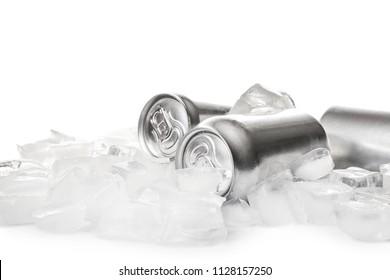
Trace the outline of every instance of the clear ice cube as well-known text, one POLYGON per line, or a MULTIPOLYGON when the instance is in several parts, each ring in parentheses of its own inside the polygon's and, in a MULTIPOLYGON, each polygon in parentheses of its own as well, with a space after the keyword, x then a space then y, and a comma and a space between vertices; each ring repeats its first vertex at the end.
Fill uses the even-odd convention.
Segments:
POLYGON ((12 225, 33 223, 32 211, 40 208, 45 205, 50 185, 47 178, 29 177, 4 177, 0 179, 0 212, 5 224, 12 225))
POLYGON ((231 172, 224 169, 214 168, 188 168, 184 169, 179 169, 175 171, 176 179, 178 183, 179 189, 183 191, 194 192, 206 192, 224 195, 228 192, 230 182, 231 178, 231 172))
POLYGON ((371 200, 373 201, 349 201, 337 203, 335 205, 336 216, 339 227, 347 234, 356 239, 363 241, 385 241, 390 239, 390 205, 377 201, 371 200))
POLYGON ((71 204, 67 205, 46 206, 33 212, 33 215, 35 223, 40 229, 48 232, 57 233, 70 233, 78 231, 86 225, 86 206, 83 204, 71 204))
POLYGON ((164 229, 161 242, 166 243, 195 243, 206 244, 221 241, 225 239, 227 232, 223 219, 220 207, 216 204, 199 200, 181 200, 174 203, 170 209, 167 222, 164 229))
POLYGON ((259 213, 255 210, 249 206, 247 202, 239 198, 237 198, 225 202, 222 206, 221 209, 225 224, 229 227, 240 227, 256 225, 261 223, 261 219, 259 213))
POLYGON ((159 240, 163 227, 163 222, 160 210, 157 206, 145 203, 133 201, 123 204, 121 203, 113 206, 105 211, 99 220, 96 230, 96 232, 99 236, 112 239, 135 240, 155 242, 159 240))
POLYGON ((339 169, 333 170, 330 174, 330 179, 340 181, 343 183, 355 188, 366 187, 378 187, 382 186, 382 175, 378 172, 374 172, 366 170, 361 168, 355 167, 350 167, 346 169, 339 169))
POLYGON ((376 187, 364 187, 362 188, 357 188, 354 190, 355 194, 355 199, 358 200, 375 200, 381 202, 386 203, 390 205, 390 190, 386 188, 376 187))
POLYGON ((323 180, 312 182, 295 182, 292 187, 296 189, 303 204, 304 210, 307 216, 307 220, 312 223, 326 225, 336 224, 336 220, 334 208, 334 203, 338 201, 347 201, 353 198, 353 189, 349 186, 342 183, 323 180))
POLYGON ((290 170, 285 171, 274 175, 250 189, 248 193, 248 199, 250 206, 257 210, 260 214, 261 219, 266 225, 275 226, 304 221, 305 217, 300 201, 296 199, 293 188, 291 188, 293 177, 290 170))
POLYGON ((257 114, 266 114, 275 113, 287 109, 291 108, 295 108, 294 102, 288 94, 283 92, 273 91, 267 89, 259 84, 255 84, 244 93, 231 109, 229 113, 232 114, 250 113, 257 114))
POLYGON ((333 169, 335 165, 328 149, 324 148, 319 148, 311 151, 305 154, 290 164, 290 168, 292 173, 295 177, 300 179, 313 181, 324 177, 330 173, 333 169))

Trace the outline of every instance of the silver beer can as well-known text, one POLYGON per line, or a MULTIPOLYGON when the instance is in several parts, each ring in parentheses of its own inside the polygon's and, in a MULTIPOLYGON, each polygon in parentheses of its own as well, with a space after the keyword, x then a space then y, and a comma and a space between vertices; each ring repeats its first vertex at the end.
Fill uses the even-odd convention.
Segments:
POLYGON ((198 102, 195 102, 182 95, 170 94, 159 94, 150 99, 144 107, 139 118, 138 132, 138 136, 141 148, 152 156, 158 158, 168 158, 173 160, 175 156, 178 143, 185 133, 194 127, 200 122, 212 116, 227 114, 231 107, 198 102))
POLYGON ((328 148, 328 141, 325 131, 320 123, 315 118, 296 109, 289 109, 275 114, 261 115, 227 115, 210 118, 202 122, 194 129, 188 132, 182 139, 177 150, 176 160, 175 164, 177 169, 209 167, 222 168, 231 172, 232 176, 227 187, 219 188, 217 194, 231 198, 241 198, 245 199, 248 188, 276 173, 288 168, 290 163, 309 151, 318 148, 328 148))
POLYGON ((381 164, 390 163, 390 112, 385 112, 370 110, 357 109, 345 107, 331 107, 322 116, 321 121, 328 135, 331 151, 336 167, 342 169, 353 166, 375 171, 379 170, 381 164))

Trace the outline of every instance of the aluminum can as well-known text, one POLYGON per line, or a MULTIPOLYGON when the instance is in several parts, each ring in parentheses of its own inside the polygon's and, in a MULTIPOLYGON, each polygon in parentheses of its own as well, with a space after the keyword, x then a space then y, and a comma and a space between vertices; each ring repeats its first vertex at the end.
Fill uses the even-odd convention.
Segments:
POLYGON ((328 148, 328 141, 325 131, 321 125, 315 118, 296 109, 289 109, 275 114, 261 115, 242 115, 234 114, 210 118, 202 122, 194 129, 188 132, 182 139, 178 147, 175 164, 177 169, 197 167, 212 167, 221 168, 231 171, 232 176, 230 182, 225 186, 218 189, 217 193, 230 199, 235 198, 246 198, 248 188, 276 173, 288 168, 290 163, 309 151, 318 148, 328 148))
POLYGON ((150 99, 144 107, 140 115, 138 129, 138 136, 141 148, 152 156, 158 158, 168 158, 173 160, 175 156, 178 143, 185 133, 194 127, 200 122, 208 118, 213 116, 226 114, 231 108, 227 106, 210 104, 207 103, 195 102, 182 95, 170 94, 159 94, 150 99))
POLYGON ((331 107, 322 116, 321 121, 328 135, 331 151, 336 167, 342 169, 354 166, 374 171, 378 171, 381 164, 390 163, 390 112, 385 112, 344 107, 331 107))

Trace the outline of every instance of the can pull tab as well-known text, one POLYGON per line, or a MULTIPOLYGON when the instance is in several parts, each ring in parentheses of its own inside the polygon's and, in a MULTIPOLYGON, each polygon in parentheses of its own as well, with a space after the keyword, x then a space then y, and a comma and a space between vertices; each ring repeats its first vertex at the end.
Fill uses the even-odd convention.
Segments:
POLYGON ((153 128, 152 132, 156 139, 160 147, 161 152, 165 154, 170 154, 174 151, 179 140, 184 134, 184 128, 182 124, 178 121, 173 118, 171 114, 164 109, 165 108, 160 107, 154 113, 150 121, 153 128))
POLYGON ((204 137, 197 139, 198 146, 197 144, 192 150, 189 157, 190 164, 193 166, 200 167, 210 167, 214 168, 218 167, 222 167, 222 165, 217 161, 215 146, 212 140, 208 137, 204 137))

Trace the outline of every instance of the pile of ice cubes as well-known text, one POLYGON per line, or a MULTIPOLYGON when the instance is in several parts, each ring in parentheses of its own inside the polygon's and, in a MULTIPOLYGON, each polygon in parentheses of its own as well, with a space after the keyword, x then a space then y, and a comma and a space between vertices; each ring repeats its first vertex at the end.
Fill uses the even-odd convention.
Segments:
POLYGON ((110 238, 165 243, 207 243, 224 239, 227 233, 220 207, 225 199, 214 194, 221 183, 230 180, 231 174, 224 170, 216 169, 175 170, 174 165, 168 160, 154 160, 137 148, 136 128, 108 134, 95 141, 84 141, 52 130, 49 138, 17 147, 22 158, 18 160, 4 161, 0 163, 0 223, 8 225, 34 224, 43 230, 54 233, 70 233, 78 231, 89 231, 103 237, 110 238))
POLYGON ((108 238, 163 243, 198 243, 205 244, 223 240, 229 232, 245 227, 258 225, 267 226, 276 226, 292 223, 312 223, 326 225, 338 225, 345 232, 355 238, 368 241, 382 241, 390 239, 390 185, 388 181, 390 165, 382 165, 381 172, 373 172, 353 167, 343 170, 333 170, 334 164, 329 151, 321 148, 309 152, 290 164, 290 168, 259 183, 250 189, 246 199, 228 199, 215 195, 220 185, 231 179, 232 174, 223 169, 205 168, 175 170, 172 162, 153 159, 138 149, 135 129, 104 135, 96 141, 84 141, 52 130, 49 138, 17 147, 22 159, 0 162, 0 223, 7 225, 34 224, 44 231, 55 233, 70 233, 78 231, 89 231, 102 237, 108 238))

